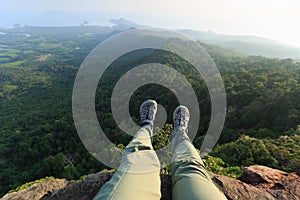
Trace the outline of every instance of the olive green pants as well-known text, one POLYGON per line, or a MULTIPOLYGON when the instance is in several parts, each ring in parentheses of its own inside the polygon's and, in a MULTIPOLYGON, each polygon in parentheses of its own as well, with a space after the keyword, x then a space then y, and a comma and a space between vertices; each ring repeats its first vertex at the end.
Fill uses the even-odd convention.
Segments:
MULTIPOLYGON (((146 200, 155 200, 161 198, 160 185, 160 163, 156 154, 152 146, 150 135, 152 135, 150 126, 144 126, 136 133, 132 140, 125 149, 123 155, 120 167, 116 171, 109 182, 103 185, 93 200, 133 200, 137 199, 146 200)), ((172 132, 171 146, 172 154, 172 162, 171 166, 172 176, 172 200, 222 200, 227 198, 220 192, 212 182, 197 151, 192 144, 186 133, 180 128, 172 132)))

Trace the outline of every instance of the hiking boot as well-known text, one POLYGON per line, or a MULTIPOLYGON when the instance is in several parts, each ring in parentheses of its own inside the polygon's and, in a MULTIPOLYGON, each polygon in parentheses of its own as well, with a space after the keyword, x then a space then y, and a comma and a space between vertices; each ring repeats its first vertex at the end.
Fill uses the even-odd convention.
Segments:
POLYGON ((157 104, 155 100, 146 100, 145 103, 144 101, 140 107, 140 125, 143 126, 150 124, 153 128, 155 116, 157 111, 157 104))
POLYGON ((188 128, 188 126, 190 116, 188 108, 184 106, 181 105, 177 107, 174 112, 173 115, 174 129, 181 128, 183 128, 186 132, 188 128))

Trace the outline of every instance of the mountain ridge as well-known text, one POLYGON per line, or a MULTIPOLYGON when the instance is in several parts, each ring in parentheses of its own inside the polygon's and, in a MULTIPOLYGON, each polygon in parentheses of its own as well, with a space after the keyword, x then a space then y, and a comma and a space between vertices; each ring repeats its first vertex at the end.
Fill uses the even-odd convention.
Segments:
MULTIPOLYGON (((230 35, 215 33, 211 31, 198 31, 187 29, 178 29, 176 30, 194 39, 207 44, 216 45, 228 49, 236 50, 249 55, 254 55, 270 57, 279 58, 287 58, 300 59, 300 47, 290 45, 274 40, 258 36, 248 35, 230 35)), ((121 19, 113 19, 109 21, 113 23, 118 27, 123 29, 126 28, 138 28, 147 27, 125 19, 119 18, 121 19)))
MULTIPOLYGON (((0 125, 0 196, 24 183, 48 176, 63 177, 69 180, 78 180, 81 176, 97 172, 107 168, 93 157, 84 147, 77 134, 72 116, 72 110, 71 101, 73 84, 78 70, 86 55, 100 42, 117 32, 111 33, 111 27, 105 28, 89 26, 80 26, 68 28, 49 28, 22 27, 4 31, 7 35, 0 35, 3 46, 1 51, 0 64, 0 125)), ((242 56, 219 47, 203 45, 218 67, 222 76, 227 93, 228 111, 225 125, 217 146, 211 151, 214 173, 238 176, 241 166, 249 166, 255 164, 263 165, 289 172, 296 171, 299 176, 300 134, 299 102, 300 63, 289 59, 282 60, 265 58, 260 56, 242 56)), ((103 111, 100 117, 102 127, 107 127, 105 132, 115 144, 126 146, 130 137, 117 129, 110 111, 105 109, 110 107, 109 101, 113 83, 131 66, 141 64, 144 59, 154 61, 162 64, 169 63, 177 63, 175 67, 191 81, 199 98, 201 107, 201 119, 199 129, 199 133, 193 142, 196 148, 200 149, 210 116, 209 96, 204 83, 185 62, 174 55, 162 55, 156 52, 147 58, 140 54, 135 53, 117 61, 102 79, 103 87, 99 87, 97 94, 96 109, 103 111)), ((131 113, 137 113, 140 103, 151 94, 171 113, 176 106, 177 102, 172 93, 156 85, 148 85, 139 89, 132 98, 131 113)), ((167 144, 171 129, 167 127, 160 131, 155 139, 154 148, 159 149, 167 144)), ((104 154, 114 149, 104 148, 100 151, 104 154)), ((133 118, 137 119, 138 115, 132 114, 133 118)), ((167 80, 173 77, 166 76, 167 80)))
MULTIPOLYGON (((180 32, 202 43, 219 46, 226 49, 230 50, 234 50, 248 55, 263 56, 267 57, 284 59, 288 58, 300 60, 300 47, 295 46, 287 44, 274 40, 258 36, 248 35, 228 35, 224 34, 216 33, 212 31, 205 31, 186 29, 176 29, 176 31, 180 32)), ((122 18, 108 20, 114 25, 110 26, 102 26, 82 25, 85 27, 99 27, 103 29, 102 31, 110 32, 114 32, 125 31, 129 29, 136 28, 146 28, 151 26, 142 25, 126 19, 122 18)), ((16 27, 12 28, 0 28, 0 33, 5 35, 7 31, 17 28, 23 28, 21 27, 16 27)), ((32 26, 24 26, 24 28, 30 27, 32 26)))
MULTIPOLYGON (((212 173, 209 173, 213 182, 225 195, 228 199, 237 200, 249 200, 259 199, 274 200, 278 199, 285 200, 298 200, 300 196, 300 188, 296 186, 300 183, 300 177, 293 173, 289 173, 263 166, 252 166, 248 167, 245 167, 242 175, 237 179, 232 178, 225 176, 212 173)), ((110 179, 114 172, 100 172, 95 174, 91 174, 81 181, 72 182, 65 179, 52 179, 43 181, 35 184, 25 189, 15 192, 7 194, 0 199, 2 200, 12 200, 25 199, 23 198, 34 200, 75 200, 79 199, 84 200, 92 199, 96 194, 104 183, 110 180, 110 179)), ((171 192, 172 188, 171 183, 171 176, 167 174, 160 174, 161 186, 162 200, 171 200, 172 198, 171 192)))

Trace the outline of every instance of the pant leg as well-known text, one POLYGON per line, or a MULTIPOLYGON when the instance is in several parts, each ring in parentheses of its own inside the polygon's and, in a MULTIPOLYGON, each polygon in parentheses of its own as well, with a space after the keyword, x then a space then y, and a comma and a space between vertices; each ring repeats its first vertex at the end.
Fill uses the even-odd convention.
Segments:
POLYGON ((161 195, 160 188, 160 164, 157 155, 153 149, 151 141, 150 134, 152 135, 150 125, 141 128, 135 135, 132 140, 127 146, 124 151, 121 163, 119 167, 112 177, 110 181, 106 183, 102 186, 97 194, 94 198, 94 200, 131 200, 135 199, 152 200, 160 199, 161 195))
POLYGON ((172 178, 172 199, 175 200, 225 200, 226 198, 224 194, 218 190, 218 189, 211 180, 209 175, 206 170, 202 160, 199 154, 191 142, 189 138, 183 129, 179 128, 172 133, 171 147, 172 153, 172 162, 171 166, 172 178))

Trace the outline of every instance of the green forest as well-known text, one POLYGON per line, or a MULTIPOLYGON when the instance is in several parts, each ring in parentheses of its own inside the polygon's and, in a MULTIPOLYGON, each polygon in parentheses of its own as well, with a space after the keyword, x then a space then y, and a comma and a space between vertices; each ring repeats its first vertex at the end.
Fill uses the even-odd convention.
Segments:
MULTIPOLYGON (((111 31, 104 27, 82 26, 80 27, 22 27, 10 29, 0 29, 4 34, 0 34, 0 174, 0 196, 25 183, 50 176, 72 180, 77 180, 90 173, 95 173, 108 168, 93 157, 84 147, 77 134, 72 115, 72 93, 74 81, 80 65, 92 49, 102 41, 119 31, 111 31)), ((218 143, 208 155, 202 155, 208 169, 216 173, 238 178, 241 167, 257 164, 300 174, 300 64, 297 60, 270 58, 246 55, 216 46, 202 44, 215 62, 223 78, 227 97, 227 111, 225 125, 218 143)), ((117 81, 128 69, 153 60, 163 64, 173 63, 173 67, 185 76, 195 90, 201 111, 201 118, 197 135, 193 142, 196 148, 200 148, 210 121, 210 99, 205 83, 187 62, 171 54, 162 54, 158 51, 137 51, 119 58, 109 67, 100 81, 95 100, 98 119, 106 134, 112 142, 122 148, 128 143, 131 137, 120 130, 114 120, 110 108, 110 99, 113 88, 117 81)), ((139 88, 130 100, 130 112, 134 120, 138 121, 138 107, 145 99, 153 98, 167 109, 168 114, 172 114, 178 102, 172 91, 158 85, 150 84, 139 88)), ((158 149, 169 143, 169 135, 172 130, 172 116, 168 115, 167 123, 163 129, 155 129, 158 133, 154 139, 154 148, 158 149)), ((103 153, 116 150, 102 148, 103 153)), ((168 174, 168 165, 162 171, 168 174)), ((166 79, 175 78, 166 76, 166 79)))

